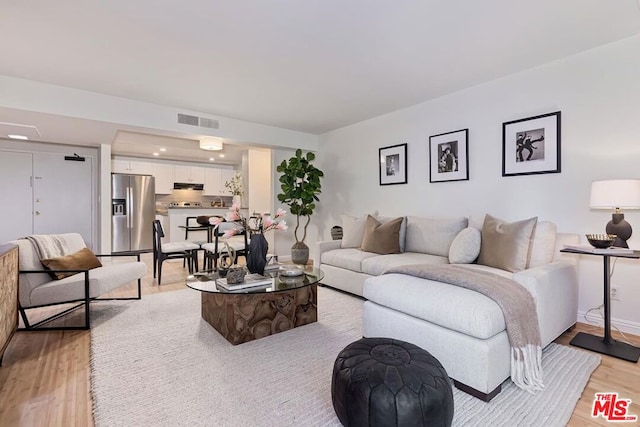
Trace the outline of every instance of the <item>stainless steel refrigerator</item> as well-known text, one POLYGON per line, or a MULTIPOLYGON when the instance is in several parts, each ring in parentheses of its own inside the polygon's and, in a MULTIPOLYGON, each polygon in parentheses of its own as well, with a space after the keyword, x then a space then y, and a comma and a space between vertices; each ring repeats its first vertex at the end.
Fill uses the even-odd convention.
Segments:
POLYGON ((155 218, 155 181, 153 176, 145 175, 112 174, 112 252, 150 251, 153 247, 153 222, 155 218))

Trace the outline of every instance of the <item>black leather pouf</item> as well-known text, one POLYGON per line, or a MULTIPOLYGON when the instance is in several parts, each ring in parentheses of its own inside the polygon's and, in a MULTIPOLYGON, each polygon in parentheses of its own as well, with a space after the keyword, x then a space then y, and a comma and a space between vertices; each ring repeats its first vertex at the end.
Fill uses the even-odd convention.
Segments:
POLYGON ((332 398, 334 409, 343 426, 450 426, 453 418, 454 408, 452 385, 447 373, 438 360, 426 351, 415 345, 401 341, 387 338, 363 338, 345 347, 338 356, 334 364, 332 380, 332 398))

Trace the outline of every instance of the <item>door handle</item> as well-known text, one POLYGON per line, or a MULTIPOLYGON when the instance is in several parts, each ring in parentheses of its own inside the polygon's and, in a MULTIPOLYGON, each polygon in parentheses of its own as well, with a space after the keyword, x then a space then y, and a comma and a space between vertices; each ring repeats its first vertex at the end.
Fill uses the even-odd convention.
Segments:
POLYGON ((40 212, 39 211, 35 211, 35 215, 40 215, 40 212))
POLYGON ((131 187, 127 187, 127 228, 131 229, 132 227, 132 189, 131 187))

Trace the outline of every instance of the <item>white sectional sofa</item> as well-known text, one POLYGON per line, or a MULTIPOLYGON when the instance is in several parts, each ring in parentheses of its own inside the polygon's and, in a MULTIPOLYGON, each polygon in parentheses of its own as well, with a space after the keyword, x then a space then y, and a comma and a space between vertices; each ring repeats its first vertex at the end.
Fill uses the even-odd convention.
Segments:
MULTIPOLYGON (((317 264, 325 273, 323 284, 364 297, 363 333, 364 337, 390 337, 413 343, 427 350, 440 361, 459 388, 484 400, 491 400, 501 389, 501 384, 510 377, 510 349, 502 310, 493 300, 475 291, 435 281, 397 273, 383 274, 386 270, 403 265, 463 263, 464 268, 484 270, 509 278, 523 286, 532 294, 535 302, 543 348, 576 323, 578 290, 575 260, 558 252, 564 245, 579 243, 579 235, 557 233, 553 222, 535 222, 523 252, 523 243, 503 256, 516 252, 526 257, 520 267, 507 266, 511 271, 474 262, 478 253, 475 247, 479 245, 482 252, 480 261, 490 264, 504 246, 504 239, 494 252, 488 245, 497 234, 483 231, 484 221, 465 218, 437 219, 408 216, 404 219, 399 234, 401 253, 381 254, 364 251, 355 246, 364 218, 343 218, 343 240, 319 242, 317 264)), ((501 233, 498 229, 498 239, 508 238, 508 233, 501 233)), ((391 220, 378 216, 381 223, 391 220)))

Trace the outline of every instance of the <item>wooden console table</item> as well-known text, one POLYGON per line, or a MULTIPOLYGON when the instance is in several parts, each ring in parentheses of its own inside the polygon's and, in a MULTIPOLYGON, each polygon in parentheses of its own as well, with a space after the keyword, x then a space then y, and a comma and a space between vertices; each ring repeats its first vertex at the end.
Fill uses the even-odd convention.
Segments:
POLYGON ((11 338, 18 327, 18 274, 19 270, 18 261, 18 249, 17 245, 9 244, 0 245, 0 366, 2 363, 2 358, 11 338))

